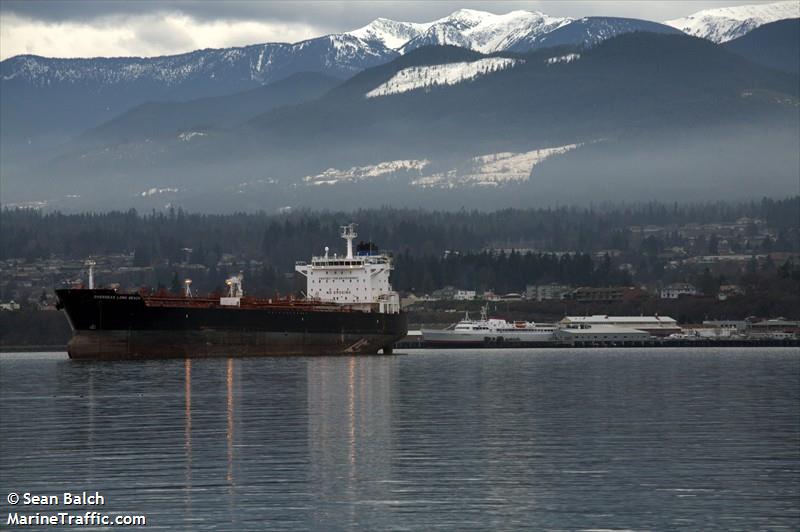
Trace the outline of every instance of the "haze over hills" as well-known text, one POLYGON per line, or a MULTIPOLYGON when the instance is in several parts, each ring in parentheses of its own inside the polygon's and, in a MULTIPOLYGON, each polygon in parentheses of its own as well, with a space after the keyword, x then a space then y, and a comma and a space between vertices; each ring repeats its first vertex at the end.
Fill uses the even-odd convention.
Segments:
MULTIPOLYGON (((318 99, 269 111, 243 124, 225 130, 213 129, 154 142, 147 138, 95 147, 73 145, 74 151, 38 169, 41 176, 57 174, 64 180, 49 189, 65 196, 99 190, 98 182, 129 198, 146 193, 173 202, 215 201, 217 205, 251 202, 251 207, 277 208, 284 205, 321 207, 333 200, 348 207, 396 202, 408 205, 432 202, 440 206, 489 205, 574 198, 592 185, 627 176, 614 197, 645 193, 668 183, 662 194, 673 198, 690 192, 697 198, 698 175, 717 184, 703 192, 709 199, 727 193, 745 195, 770 188, 790 192, 796 181, 796 112, 798 101, 796 77, 756 65, 709 42, 684 36, 641 33, 618 36, 590 50, 551 49, 523 55, 490 56, 457 47, 428 47, 415 50, 386 65, 364 71, 318 99), (753 179, 754 172, 771 176, 767 182, 753 179)), ((107 138, 126 137, 112 132, 107 138)))
POLYGON ((521 10, 502 15, 464 9, 431 23, 407 23, 381 19, 357 30, 291 45, 271 44, 150 59, 47 60, 22 56, 3 61, 2 76, 3 204, 38 202, 52 208, 162 207, 166 204, 216 210, 297 207, 354 207, 388 204, 457 208, 461 206, 492 207, 610 199, 714 197, 740 198, 767 192, 797 193, 798 71, 776 71, 797 55, 790 21, 765 25, 763 29, 721 46, 655 22, 608 17, 558 18, 521 10), (42 132, 64 139, 55 150, 43 141, 42 132))
POLYGON ((231 127, 277 107, 296 104, 319 97, 344 80, 327 75, 311 72, 300 72, 270 84, 246 91, 220 96, 202 98, 181 102, 151 102, 139 105, 106 123, 86 131, 80 139, 104 144, 124 142, 134 139, 157 139, 165 137, 186 138, 194 133, 204 135, 204 131, 210 128, 231 127))

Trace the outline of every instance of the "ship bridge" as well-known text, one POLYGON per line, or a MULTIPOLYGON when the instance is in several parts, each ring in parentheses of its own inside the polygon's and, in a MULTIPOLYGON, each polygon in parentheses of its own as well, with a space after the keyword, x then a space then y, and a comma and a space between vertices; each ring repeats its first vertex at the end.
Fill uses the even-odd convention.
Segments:
POLYGON ((389 281, 390 272, 393 268, 391 257, 384 253, 378 253, 371 244, 360 246, 354 254, 353 241, 357 236, 355 223, 341 227, 341 237, 347 241, 346 255, 340 256, 331 252, 327 246, 323 256, 313 256, 310 263, 302 262, 296 263, 295 270, 305 276, 307 280, 306 295, 310 299, 358 307, 368 310, 376 310, 382 313, 396 313, 400 311, 399 295, 393 291, 389 281))

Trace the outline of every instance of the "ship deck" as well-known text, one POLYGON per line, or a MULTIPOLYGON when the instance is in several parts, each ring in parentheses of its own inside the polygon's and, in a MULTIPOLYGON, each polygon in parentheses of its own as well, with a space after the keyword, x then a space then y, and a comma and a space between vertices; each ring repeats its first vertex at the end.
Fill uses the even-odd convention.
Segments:
POLYGON ((156 296, 142 295, 142 300, 147 307, 186 308, 230 308, 253 309, 285 309, 324 312, 357 312, 357 309, 346 306, 314 301, 286 298, 264 298, 242 297, 237 305, 225 305, 220 303, 220 298, 174 296, 156 296))

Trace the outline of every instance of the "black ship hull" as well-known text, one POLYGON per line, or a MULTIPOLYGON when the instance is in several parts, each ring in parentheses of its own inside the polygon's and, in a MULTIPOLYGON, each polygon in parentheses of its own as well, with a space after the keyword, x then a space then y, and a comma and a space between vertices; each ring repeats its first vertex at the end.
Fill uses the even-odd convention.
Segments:
POLYGON ((154 305, 138 294, 124 294, 109 290, 68 289, 56 291, 60 307, 65 310, 74 334, 68 345, 69 356, 74 359, 142 359, 161 358, 298 355, 375 354, 379 351, 390 353, 395 342, 407 334, 406 314, 387 314, 304 306, 279 305, 230 307, 183 304, 154 305))

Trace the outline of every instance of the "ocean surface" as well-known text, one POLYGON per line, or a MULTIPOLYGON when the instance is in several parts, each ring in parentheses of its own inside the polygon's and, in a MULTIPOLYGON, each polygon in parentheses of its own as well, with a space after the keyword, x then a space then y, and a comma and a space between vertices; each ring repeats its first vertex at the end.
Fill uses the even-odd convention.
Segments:
POLYGON ((149 530, 596 530, 798 530, 800 526, 800 351, 795 348, 641 349, 413 351, 392 357, 270 358, 87 363, 69 361, 63 353, 0 354, 0 528, 6 528, 8 512, 53 514, 65 506, 10 506, 7 494, 101 493, 105 505, 68 511, 97 510, 108 515, 143 514, 149 530))

